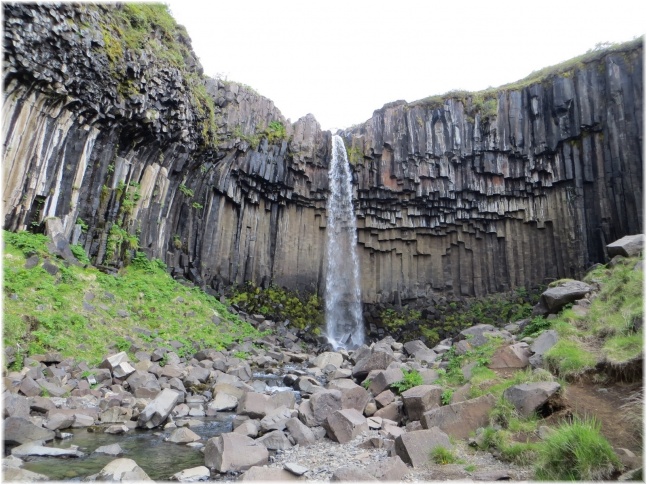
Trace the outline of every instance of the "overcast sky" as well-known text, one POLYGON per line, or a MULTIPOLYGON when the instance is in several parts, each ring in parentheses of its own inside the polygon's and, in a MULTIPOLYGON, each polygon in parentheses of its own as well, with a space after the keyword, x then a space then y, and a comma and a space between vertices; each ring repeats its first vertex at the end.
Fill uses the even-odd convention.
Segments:
POLYGON ((307 113, 313 113, 324 129, 345 128, 370 118, 373 111, 388 102, 400 99, 411 101, 457 89, 475 91, 519 80, 534 71, 584 53, 598 43, 627 41, 645 33, 647 13, 645 0, 542 0, 536 3, 517 0, 444 0, 329 0, 325 2, 298 0, 236 0, 222 1, 166 0, 177 22, 186 27, 207 75, 219 76, 248 85, 273 101, 283 114, 293 122, 307 113))

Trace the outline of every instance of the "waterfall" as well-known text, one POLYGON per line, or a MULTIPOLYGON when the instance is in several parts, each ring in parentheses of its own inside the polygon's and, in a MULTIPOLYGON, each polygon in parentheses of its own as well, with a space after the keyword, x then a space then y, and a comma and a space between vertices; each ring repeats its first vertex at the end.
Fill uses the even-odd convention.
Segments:
POLYGON ((330 192, 327 204, 326 279, 325 309, 327 338, 334 348, 356 348, 364 342, 364 327, 362 317, 359 269, 357 250, 356 222, 352 200, 351 174, 344 143, 340 136, 332 135, 332 155, 329 171, 329 184, 330 192))

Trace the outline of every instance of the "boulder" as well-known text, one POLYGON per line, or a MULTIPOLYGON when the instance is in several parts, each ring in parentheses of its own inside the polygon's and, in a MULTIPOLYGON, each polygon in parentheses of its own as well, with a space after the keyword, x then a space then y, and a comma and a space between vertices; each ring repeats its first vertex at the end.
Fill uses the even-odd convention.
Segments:
POLYGON ((391 390, 386 390, 376 396, 375 400, 378 406, 381 408, 386 406, 394 401, 396 396, 391 390))
POLYGON ((345 443, 351 440, 356 436, 369 430, 368 425, 365 418, 360 411, 353 409, 343 409, 334 412, 327 418, 324 425, 330 438, 340 443, 345 443))
POLYGON ((340 353, 336 352, 323 352, 317 356, 314 360, 314 365, 322 369, 328 365, 332 365, 337 368, 341 367, 343 363, 343 357, 340 353))
POLYGON ((135 370, 126 380, 132 393, 137 397, 137 391, 141 389, 145 389, 156 394, 162 389, 155 375, 151 373, 139 370, 135 370))
POLYGON ((575 300, 579 300, 593 289, 585 283, 580 281, 573 280, 562 283, 558 286, 548 289, 542 294, 540 303, 545 307, 548 313, 558 313, 566 304, 575 302, 575 300))
POLYGON ((208 405, 208 409, 210 409, 217 412, 236 409, 238 405, 239 401, 238 397, 229 393, 225 391, 222 391, 217 393, 212 401, 208 405))
POLYGON ((31 423, 28 419, 17 417, 10 417, 4 420, 3 429, 4 443, 10 445, 15 444, 19 445, 36 441, 49 441, 54 439, 55 435, 54 431, 42 428, 31 423))
POLYGON ((561 386, 556 382, 531 382, 533 383, 520 384, 512 386, 506 389, 503 394, 504 398, 511 402, 522 416, 527 417, 538 411, 561 390, 561 386))
POLYGON ((274 403, 270 400, 270 396, 264 394, 253 392, 247 392, 239 399, 236 411, 239 414, 247 415, 251 418, 260 419, 264 417, 269 412, 275 408, 274 403))
POLYGON ((54 457, 81 457, 85 454, 76 449, 68 448, 58 448, 42 446, 38 440, 34 442, 28 442, 15 447, 12 449, 11 454, 18 458, 31 456, 54 457))
POLYGON ((95 453, 98 453, 116 456, 124 453, 122 449, 118 443, 114 443, 114 444, 103 446, 100 447, 95 450, 95 453))
POLYGON ((376 350, 356 363, 352 370, 352 376, 361 379, 367 376, 371 370, 383 370, 387 368, 390 363, 395 361, 395 357, 390 353, 383 350, 376 350))
POLYGON ((341 404, 342 409, 348 409, 352 408, 357 410, 363 412, 371 397, 368 391, 361 386, 349 379, 336 379, 329 382, 327 389, 338 390, 342 393, 341 404))
MULTIPOLYGON (((323 390, 311 396, 309 401, 312 414, 312 421, 316 427, 323 424, 329 415, 330 415, 335 411, 342 409, 341 405, 342 395, 341 391, 335 390, 323 390)), ((310 423, 307 423, 310 427, 310 423)))
POLYGON ((478 428, 487 426, 489 422, 489 414, 496 402, 496 398, 490 394, 473 399, 464 401, 434 409, 423 414, 421 421, 423 428, 428 429, 436 427, 454 438, 464 439, 468 437, 470 433, 474 431, 478 428))
POLYGON ((281 431, 285 429, 286 421, 296 416, 297 412, 296 410, 289 409, 285 406, 279 406, 279 407, 269 412, 260 422, 261 430, 266 431, 276 430, 281 431))
POLYGON ((112 372, 115 367, 122 362, 126 362, 130 359, 125 351, 124 352, 120 352, 111 356, 107 357, 98 367, 103 369, 107 369, 112 372))
POLYGON ((297 476, 301 476, 310 470, 306 467, 293 462, 287 462, 283 464, 285 469, 293 474, 297 476))
POLYGON ((256 441, 264 446, 269 450, 283 450, 291 448, 293 445, 290 441, 288 437, 281 431, 272 431, 256 439, 256 441))
POLYGON ((199 466, 179 471, 181 472, 176 473, 169 478, 172 480, 187 483, 201 481, 207 481, 210 477, 210 473, 209 469, 205 466, 199 466))
POLYGON ((479 324, 461 331, 458 337, 459 340, 466 339, 472 347, 477 347, 483 345, 488 342, 488 338, 496 336, 504 336, 500 330, 493 326, 488 324, 479 324))
POLYGON ((428 411, 441 405, 441 397, 443 390, 442 386, 432 385, 420 385, 412 388, 402 393, 402 397, 404 408, 409 420, 413 421, 420 420, 423 414, 428 411))
POLYGON ((338 469, 334 471, 331 477, 331 482, 345 482, 350 483, 362 481, 375 481, 375 477, 366 471, 356 467, 346 466, 338 469))
POLYGON ((180 444, 184 444, 198 441, 202 438, 200 436, 188 428, 184 427, 180 427, 173 430, 169 436, 165 441, 180 444))
POLYGON ((138 466, 134 460, 126 458, 119 458, 108 463, 98 474, 96 478, 100 481, 121 482, 152 481, 148 475, 138 466))
POLYGON ((74 424, 75 420, 74 416, 72 416, 60 413, 55 413, 48 417, 44 424, 44 427, 50 430, 54 431, 60 429, 65 429, 70 427, 74 424))
POLYGON ((368 390, 375 396, 389 388, 395 383, 403 380, 404 376, 401 368, 391 368, 378 372, 371 380, 368 390))
POLYGON ((234 433, 242 434, 248 436, 252 438, 256 438, 260 431, 260 420, 255 420, 249 419, 236 426, 233 430, 234 433))
POLYGON ((30 404, 28 398, 15 394, 5 392, 3 395, 3 414, 4 414, 3 418, 12 417, 29 418, 30 412, 30 404))
POLYGON ((409 469, 399 456, 391 456, 376 463, 372 469, 372 473, 378 481, 399 482, 409 471, 409 469))
POLYGON ((138 417, 137 426, 151 429, 160 425, 163 424, 177 403, 180 398, 181 394, 174 390, 167 388, 160 392, 141 412, 138 417))
POLYGON ((297 444, 301 446, 306 446, 315 443, 316 439, 311 429, 296 418, 292 418, 287 420, 285 424, 287 430, 294 439, 297 444))
POLYGON ((281 468, 272 468, 265 466, 253 466, 243 473, 239 481, 258 481, 282 483, 284 481, 290 481, 297 480, 297 477, 293 474, 286 470, 281 468))
POLYGON ((611 258, 618 255, 628 257, 639 256, 643 249, 644 234, 638 234, 636 235, 628 235, 607 245, 608 256, 611 258))
POLYGON ((407 341, 409 342, 404 343, 403 347, 408 355, 413 356, 419 351, 431 350, 420 340, 407 341))
POLYGON ((375 417, 379 417, 383 419, 388 419, 397 423, 401 422, 403 417, 402 412, 402 401, 395 401, 376 411, 373 415, 375 417))
POLYGON ((449 436, 435 426, 434 428, 408 432, 402 434, 395 439, 395 454, 401 458, 403 462, 411 465, 415 468, 430 464, 430 453, 432 449, 438 446, 443 446, 447 448, 451 446, 449 436))
POLYGON ((413 359, 418 362, 423 363, 431 364, 437 359, 438 355, 437 353, 430 349, 420 350, 413 355, 413 359))
POLYGON ((523 369, 529 365, 529 359, 531 352, 527 344, 521 342, 499 348, 494 354, 488 367, 491 369, 499 369, 512 368, 523 369))
POLYGON ((126 426, 127 425, 121 424, 116 424, 106 428, 104 432, 108 434, 122 434, 126 433, 131 429, 126 426))
POLYGON ((260 443, 246 436, 236 433, 224 433, 207 441, 204 451, 205 461, 206 466, 221 473, 244 471, 255 465, 262 465, 267 463, 269 455, 267 448, 260 443))

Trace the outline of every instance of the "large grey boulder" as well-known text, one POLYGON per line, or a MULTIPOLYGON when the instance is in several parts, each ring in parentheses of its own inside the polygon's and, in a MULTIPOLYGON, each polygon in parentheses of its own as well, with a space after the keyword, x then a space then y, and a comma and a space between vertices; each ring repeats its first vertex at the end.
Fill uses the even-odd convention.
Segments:
POLYGON ((314 443, 316 440, 315 436, 311 429, 303 423, 297 418, 292 418, 286 421, 286 429, 294 439, 298 445, 302 446, 306 446, 314 443))
POLYGON ((430 464, 430 453, 432 449, 438 446, 442 446, 448 448, 451 446, 449 436, 438 428, 434 427, 435 428, 414 431, 403 433, 395 439, 395 453, 406 463, 411 465, 415 468, 430 464))
POLYGON ((493 326, 488 324, 479 324, 461 331, 457 338, 459 340, 466 339, 472 347, 477 347, 483 345, 488 342, 489 338, 494 337, 509 337, 508 333, 500 330, 493 326))
POLYGON ((326 420, 324 425, 328 435, 331 439, 340 443, 346 443, 351 440, 356 436, 364 432, 367 432, 369 428, 365 417, 360 412, 355 409, 344 409, 333 412, 326 420))
POLYGON ((352 376, 360 379, 366 377, 371 370, 383 370, 387 368, 390 363, 395 361, 395 357, 386 351, 382 350, 374 350, 371 354, 358 361, 352 370, 352 376))
POLYGON ((94 453, 98 453, 105 454, 115 456, 122 454, 123 454, 123 450, 119 444, 118 443, 114 443, 114 444, 102 446, 97 448, 94 453))
POLYGON ((255 440, 264 446, 269 450, 283 450, 291 448, 293 445, 290 441, 288 437, 281 431, 276 430, 268 433, 255 440))
POLYGON ((171 476, 170 479, 176 481, 180 482, 189 483, 200 481, 207 481, 210 477, 210 472, 208 468, 204 466, 192 467, 194 468, 185 469, 171 476))
POLYGON ((430 350, 421 340, 413 340, 403 344, 404 349, 408 355, 413 356, 419 351, 423 351, 430 350))
POLYGON ((285 429, 287 420, 291 419, 297 415, 297 410, 289 409, 285 406, 279 406, 279 407, 269 412, 260 422, 261 430, 266 431, 276 430, 281 431, 285 429))
POLYGON ((149 398, 151 394, 153 398, 161 390, 161 387, 155 375, 145 371, 135 370, 126 380, 132 393, 137 397, 149 398))
POLYGON ((180 444, 192 443, 193 442, 198 441, 202 438, 190 429, 186 427, 181 427, 173 430, 169 436, 165 441, 180 444))
POLYGON ((23 444, 35 441, 49 441, 54 439, 55 435, 54 431, 49 430, 35 425, 25 418, 15 417, 10 417, 4 420, 3 428, 4 434, 4 440, 5 444, 23 444))
POLYGON ((28 398, 20 395, 7 392, 3 393, 3 414, 4 414, 3 418, 12 417, 19 417, 27 419, 30 415, 30 406, 28 398))
POLYGON ((236 410, 237 414, 243 414, 255 419, 260 419, 264 417, 271 411, 277 407, 268 395, 254 392, 246 392, 239 401, 236 410))
POLYGON ((138 417, 137 426, 150 429, 158 426, 164 423, 173 409, 179 401, 181 394, 174 390, 167 388, 160 392, 141 412, 138 417))
POLYGON ((383 371, 377 372, 371 380, 368 390, 375 396, 389 388, 395 383, 403 380, 404 376, 401 368, 390 368, 383 371))
POLYGON ((419 421, 424 413, 440 406, 443 389, 441 386, 433 385, 420 385, 412 388, 402 393, 402 399, 405 411, 410 421, 419 421))
POLYGON ((115 367, 119 364, 123 362, 128 362, 129 358, 126 352, 125 351, 109 356, 97 367, 110 370, 112 372, 115 367))
POLYGON ((538 411, 550 400, 554 398, 561 388, 560 384, 556 382, 531 382, 533 383, 520 384, 512 386, 504 391, 503 396, 514 405, 520 415, 527 417, 538 411))
POLYGON ((543 355, 555 345, 559 339, 559 337, 556 330, 550 329, 541 333, 534 341, 530 347, 530 351, 534 354, 529 357, 529 362, 532 367, 541 367, 543 363, 543 355))
POLYGON ((363 412, 371 398, 370 394, 366 389, 349 379, 334 379, 328 383, 328 389, 340 391, 342 395, 341 398, 341 405, 342 409, 348 409, 352 408, 357 410, 363 412))
MULTIPOLYGON (((309 401, 312 414, 312 421, 315 427, 321 425, 326 421, 327 417, 335 411, 342 409, 342 395, 341 391, 335 390, 323 390, 312 395, 309 401)), ((310 423, 307 423, 310 427, 310 423)))
POLYGON ((546 290, 541 296, 539 306, 543 305, 546 309, 547 313, 557 313, 566 305, 584 297, 588 293, 592 291, 592 287, 583 282, 574 280, 561 283, 560 285, 546 290))
POLYGON ((108 463, 98 474, 97 477, 98 481, 123 482, 152 481, 148 475, 137 464, 134 460, 126 458, 119 458, 108 463))
POLYGON ((618 255, 626 257, 639 256, 643 249, 644 239, 644 234, 638 234, 636 235, 628 235, 607 245, 608 256, 611 258, 618 255))
POLYGON ((239 402, 239 398, 235 395, 233 395, 226 391, 222 391, 217 393, 212 401, 208 405, 208 409, 210 409, 217 412, 221 411, 232 410, 237 408, 239 402))
POLYGON ((496 398, 490 394, 477 398, 448 405, 424 413, 421 419, 422 426, 426 429, 437 427, 441 430, 454 438, 464 439, 468 437, 470 433, 481 427, 487 426, 489 422, 489 414, 496 402, 496 398))
POLYGON ((523 369, 529 365, 529 359, 531 352, 527 344, 522 342, 519 342, 511 345, 501 347, 494 353, 488 366, 491 369, 501 369, 512 368, 523 369))
POLYGON ((343 363, 343 357, 341 353, 335 352, 323 352, 317 356, 314 360, 314 365, 322 369, 328 365, 332 365, 337 368, 341 367, 343 363))
POLYGON ((216 470, 221 473, 236 472, 246 470, 253 466, 267 464, 269 453, 266 447, 253 439, 238 433, 225 433, 208 440, 204 450, 205 460, 205 465, 210 468, 216 470))

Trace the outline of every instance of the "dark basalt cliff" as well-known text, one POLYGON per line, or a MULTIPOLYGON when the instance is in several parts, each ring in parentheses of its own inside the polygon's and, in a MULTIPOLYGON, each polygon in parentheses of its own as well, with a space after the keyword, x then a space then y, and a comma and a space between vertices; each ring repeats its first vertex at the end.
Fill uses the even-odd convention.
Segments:
MULTIPOLYGON (((5 229, 16 230, 36 227, 49 217, 59 217, 70 241, 81 243, 97 265, 120 265, 137 244, 147 255, 165 260, 174 273, 211 289, 247 281, 322 292, 326 220, 325 207, 330 139, 310 114, 290 126, 272 102, 242 85, 204 78, 185 31, 152 28, 144 45, 134 49, 111 41, 120 32, 111 22, 116 14, 125 15, 121 6, 4 4, 4 98, 3 109, 4 175, 3 196, 5 229), (181 62, 168 52, 169 41, 182 56, 181 62)), ((413 103, 396 102, 379 109, 365 124, 343 132, 354 165, 363 298, 367 302, 426 297, 440 291, 460 295, 480 295, 582 273, 590 263, 604 260, 604 244, 626 234, 642 232, 642 44, 641 40, 520 88, 502 88, 485 101, 470 93, 413 103)))

